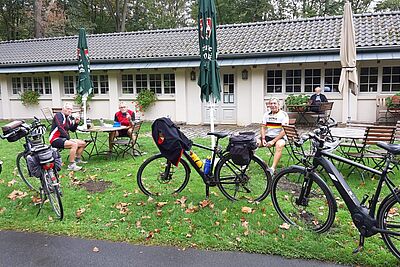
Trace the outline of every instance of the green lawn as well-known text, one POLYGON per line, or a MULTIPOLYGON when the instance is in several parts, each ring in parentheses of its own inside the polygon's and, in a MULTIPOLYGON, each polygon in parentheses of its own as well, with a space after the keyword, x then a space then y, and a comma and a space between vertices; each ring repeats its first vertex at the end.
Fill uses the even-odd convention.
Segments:
MULTIPOLYGON (((252 204, 244 202, 229 202, 217 189, 213 187, 210 199, 212 203, 202 208, 200 202, 205 206, 205 190, 201 178, 193 171, 187 188, 179 195, 150 199, 140 192, 136 183, 136 172, 141 163, 148 157, 158 151, 150 136, 150 124, 146 123, 142 128, 140 139, 141 148, 148 153, 142 157, 111 160, 104 157, 92 158, 82 171, 74 174, 66 171, 66 165, 61 172, 61 182, 63 189, 63 201, 66 218, 61 222, 56 220, 48 203, 46 203, 41 213, 37 216, 38 207, 32 201, 34 193, 29 191, 16 174, 15 159, 18 152, 22 150, 22 142, 9 143, 0 139, 0 157, 3 162, 3 171, 0 176, 0 229, 7 229, 65 235, 151 245, 173 245, 183 247, 193 247, 205 249, 241 251, 281 255, 287 257, 314 259, 355 265, 394 266, 399 263, 386 248, 379 235, 366 239, 364 251, 355 255, 351 253, 358 244, 359 233, 352 224, 347 208, 343 204, 338 194, 334 191, 339 207, 333 227, 326 234, 317 234, 292 227, 288 230, 280 228, 283 222, 275 212, 269 196, 260 204, 252 204), (101 193, 91 193, 77 184, 90 180, 111 182, 111 186, 101 193), (27 196, 21 199, 12 200, 7 197, 13 190, 28 192, 27 196), (242 206, 254 209, 254 213, 242 213, 242 206)), ((377 183, 376 179, 367 179, 364 185, 357 176, 346 178, 360 199, 367 191, 371 195, 377 183)), ((266 160, 268 156, 265 150, 258 150, 257 154, 266 160)), ((197 139, 193 141, 209 144, 208 139, 197 139)), ((199 156, 203 159, 208 155, 198 152, 199 156)), ((63 151, 63 160, 66 160, 66 151, 63 151)), ((281 162, 287 164, 286 155, 281 162)))

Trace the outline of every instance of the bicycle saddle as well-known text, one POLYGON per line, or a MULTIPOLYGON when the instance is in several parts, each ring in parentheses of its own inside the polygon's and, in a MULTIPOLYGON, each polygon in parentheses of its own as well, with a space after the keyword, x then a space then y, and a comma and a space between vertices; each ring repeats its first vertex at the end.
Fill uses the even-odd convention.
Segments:
POLYGON ((207 135, 213 135, 217 137, 218 138, 223 138, 229 135, 228 133, 224 132, 208 132, 207 135))
POLYGON ((377 146, 382 148, 386 150, 392 154, 395 155, 399 155, 400 153, 400 145, 398 144, 390 144, 383 142, 376 142, 377 146))

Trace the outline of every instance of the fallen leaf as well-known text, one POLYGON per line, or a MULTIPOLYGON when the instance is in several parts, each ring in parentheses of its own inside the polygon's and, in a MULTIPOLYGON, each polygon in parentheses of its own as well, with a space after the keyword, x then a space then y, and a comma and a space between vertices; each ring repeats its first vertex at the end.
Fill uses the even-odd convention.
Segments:
POLYGON ((156 213, 157 216, 160 217, 162 216, 162 210, 157 210, 156 213))
POLYGON ((132 173, 130 173, 126 175, 128 176, 126 177, 131 177, 132 175, 132 173))
POLYGON ((227 213, 227 208, 226 208, 220 213, 225 214, 227 213))
POLYGON ((136 221, 135 225, 136 223, 136 228, 141 228, 141 221, 137 220, 139 221, 136 221))
POLYGON ((4 207, 3 207, 1 208, 0 209, 0 214, 5 213, 3 212, 7 209, 4 207))
POLYGON ((199 207, 198 206, 194 206, 192 202, 188 205, 188 207, 185 211, 185 213, 193 213, 197 211, 198 211, 199 207))
POLYGON ((14 190, 13 192, 8 195, 8 198, 12 200, 21 199, 27 196, 27 194, 28 193, 24 192, 18 190, 14 190))
POLYGON ((182 208, 187 206, 186 205, 185 203, 187 199, 187 197, 183 196, 181 198, 176 200, 174 203, 180 205, 181 205, 182 208))
POLYGON ((5 181, 2 179, 0 179, 0 184, 3 184, 5 181))
POLYGON ((168 204, 168 202, 157 202, 156 206, 161 208, 162 207, 168 204))
POLYGON ((147 201, 149 202, 153 202, 154 201, 154 197, 153 199, 151 196, 149 196, 147 201))
POLYGON ((40 197, 36 196, 32 196, 31 198, 33 203, 36 204, 38 204, 42 202, 42 199, 40 197))
POLYGON ((48 217, 48 221, 53 221, 54 220, 53 217, 49 216, 48 217))
POLYGON ((242 207, 241 211, 244 213, 250 213, 254 212, 254 209, 253 209, 249 207, 242 207))
POLYGON ((189 232, 187 235, 186 233, 186 238, 191 238, 192 236, 189 232))
POLYGON ((77 219, 78 218, 79 219, 86 210, 85 208, 79 208, 76 212, 75 214, 77 219))
POLYGON ((217 226, 221 225, 220 224, 219 220, 218 222, 217 220, 214 224, 217 226))
POLYGON ((97 253, 98 252, 100 251, 99 248, 95 247, 94 247, 92 251, 97 253))
POLYGON ((149 240, 154 237, 154 232, 152 231, 150 231, 147 236, 146 239, 147 240, 149 240))
POLYGON ((120 214, 127 214, 129 212, 129 208, 127 207, 132 203, 128 203, 120 202, 122 203, 118 203, 116 206, 117 209, 119 209, 120 214))
POLYGON ((7 183, 8 187, 10 187, 14 185, 16 182, 17 184, 17 180, 13 179, 7 183))
POLYGON ((199 201, 199 205, 203 208, 207 207, 208 205, 210 209, 213 209, 214 205, 211 200, 204 200, 200 202, 199 201))
POLYGON ((245 230, 243 234, 246 236, 250 235, 249 234, 249 230, 245 230))
POLYGON ((279 228, 288 230, 290 227, 290 225, 286 223, 283 223, 283 224, 279 226, 279 228))

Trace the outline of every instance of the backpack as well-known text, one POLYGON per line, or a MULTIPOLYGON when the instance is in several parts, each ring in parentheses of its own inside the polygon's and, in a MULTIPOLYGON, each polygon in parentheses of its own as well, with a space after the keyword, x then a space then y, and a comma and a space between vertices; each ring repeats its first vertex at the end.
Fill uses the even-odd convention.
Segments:
POLYGON ((237 135, 232 135, 229 139, 229 143, 227 149, 231 156, 233 162, 238 165, 245 165, 249 164, 252 157, 254 153, 254 151, 257 147, 257 145, 254 132, 241 132, 237 135))
POLYGON ((183 152, 185 149, 187 151, 191 149, 192 143, 179 129, 169 118, 163 117, 155 120, 152 125, 152 135, 153 139, 160 151, 159 152, 177 167, 183 152))

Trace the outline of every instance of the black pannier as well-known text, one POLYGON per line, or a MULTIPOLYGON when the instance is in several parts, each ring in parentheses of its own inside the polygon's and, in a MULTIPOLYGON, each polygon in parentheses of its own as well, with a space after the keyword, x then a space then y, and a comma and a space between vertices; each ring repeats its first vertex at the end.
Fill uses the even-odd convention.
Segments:
POLYGON ((237 135, 233 135, 229 138, 229 142, 227 150, 230 152, 232 160, 235 164, 240 165, 245 165, 249 164, 252 157, 254 153, 254 151, 257 147, 257 143, 255 137, 255 132, 241 132, 237 135))
POLYGON ((14 121, 2 126, 3 135, 7 135, 9 134, 11 135, 7 136, 7 140, 10 142, 14 142, 26 136, 28 133, 27 126, 26 128, 23 121, 14 121))
POLYGON ((32 154, 27 156, 27 162, 29 171, 31 176, 34 176, 40 178, 42 165, 47 163, 54 162, 54 168, 56 171, 60 171, 62 166, 62 160, 60 155, 57 149, 49 147, 45 145, 41 146, 43 147, 37 147, 32 150, 32 154))

